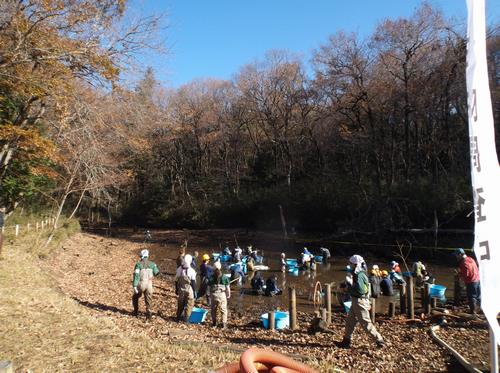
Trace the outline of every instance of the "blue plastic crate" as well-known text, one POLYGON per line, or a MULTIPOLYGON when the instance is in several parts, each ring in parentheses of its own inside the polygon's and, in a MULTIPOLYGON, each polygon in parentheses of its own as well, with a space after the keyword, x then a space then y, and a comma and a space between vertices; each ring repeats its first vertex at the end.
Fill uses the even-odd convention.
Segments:
POLYGON ((432 284, 429 289, 430 289, 430 297, 432 297, 440 299, 445 299, 445 292, 447 288, 444 286, 440 285, 432 284))
POLYGON ((296 267, 298 265, 297 260, 298 259, 286 259, 286 263, 288 266, 292 266, 296 267))
POLYGON ((192 312, 189 319, 189 323, 198 324, 204 322, 205 319, 208 312, 207 310, 201 308, 195 307, 193 307, 192 312))
POLYGON ((297 267, 289 267, 288 270, 288 272, 294 275, 298 275, 299 271, 299 268, 297 267))
MULTIPOLYGON (((280 311, 275 311, 275 329, 281 330, 280 329, 288 328, 289 326, 289 314, 288 312, 280 311)), ((260 318, 264 328, 267 330, 269 326, 268 313, 263 313, 260 318)))

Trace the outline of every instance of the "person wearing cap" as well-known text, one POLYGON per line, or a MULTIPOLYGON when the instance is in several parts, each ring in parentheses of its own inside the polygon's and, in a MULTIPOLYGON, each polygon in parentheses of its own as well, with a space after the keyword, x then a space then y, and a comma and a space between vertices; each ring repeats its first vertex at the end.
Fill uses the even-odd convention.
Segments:
POLYGON ((331 257, 331 254, 328 248, 322 247, 321 246, 320 250, 322 258, 322 262, 325 263, 327 263, 329 258, 331 257))
POLYGON ((133 309, 133 315, 138 317, 139 299, 142 295, 144 295, 146 310, 146 316, 149 320, 152 317, 151 308, 153 289, 153 277, 159 275, 159 270, 156 264, 149 260, 149 251, 145 249, 140 252, 140 260, 135 264, 133 279, 133 287, 134 293, 132 299, 133 309))
POLYGON ((466 255, 463 249, 459 248, 460 249, 455 250, 455 257, 457 261, 458 267, 458 274, 462 279, 466 287, 467 297, 469 305, 470 312, 475 315, 476 309, 480 304, 480 279, 479 270, 477 265, 474 259, 466 255))
POLYGON ((388 271, 384 270, 382 272, 382 279, 380 283, 380 287, 382 295, 387 296, 393 296, 394 292, 393 291, 393 283, 389 276, 389 275, 388 271))
POLYGON ((376 264, 372 266, 371 274, 370 272, 369 280, 371 288, 371 297, 376 298, 380 295, 381 292, 380 285, 382 279, 381 276, 381 272, 378 266, 376 264))
POLYGON ((400 273, 401 275, 401 271, 399 263, 395 261, 391 261, 390 265, 391 267, 391 271, 393 271, 397 273, 400 273))
POLYGON ((177 321, 184 321, 188 323, 194 304, 196 290, 196 271, 191 267, 192 257, 190 254, 186 254, 183 258, 182 263, 177 269, 175 279, 176 294, 178 295, 177 309, 177 313, 176 315, 177 321))
POLYGON ((227 306, 227 301, 230 297, 231 294, 230 289, 230 283, 228 278, 222 273, 220 261, 214 264, 214 275, 209 280, 208 292, 211 298, 211 310, 212 324, 215 328, 217 326, 218 310, 220 310, 222 321, 222 327, 224 330, 227 326, 228 313, 227 306))
POLYGON ((378 347, 384 347, 384 340, 373 324, 370 317, 370 285, 366 270, 366 264, 363 258, 359 255, 354 255, 348 260, 353 267, 352 272, 352 284, 349 288, 349 292, 352 300, 352 304, 347 317, 345 331, 343 339, 337 346, 344 348, 349 348, 351 344, 351 338, 357 323, 359 322, 365 331, 376 343, 378 347))
POLYGON ((235 262, 240 262, 242 258, 242 249, 238 246, 237 246, 234 251, 233 258, 235 262))
MULTIPOLYGON (((207 293, 208 281, 209 278, 213 271, 212 267, 209 265, 210 257, 206 252, 202 257, 202 262, 200 266, 200 287, 198 291, 198 299, 200 299, 207 293)), ((210 303, 210 299, 208 295, 207 296, 207 302, 210 303)))

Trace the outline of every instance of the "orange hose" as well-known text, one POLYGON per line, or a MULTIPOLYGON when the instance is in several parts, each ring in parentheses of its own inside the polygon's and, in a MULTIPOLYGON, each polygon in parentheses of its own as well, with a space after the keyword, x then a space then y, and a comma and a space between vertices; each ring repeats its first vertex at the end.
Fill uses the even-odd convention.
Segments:
POLYGON ((286 373, 317 373, 317 371, 305 365, 277 352, 254 348, 250 348, 241 355, 240 362, 240 372, 249 373, 253 373, 257 371, 256 364, 257 362, 272 366, 272 369, 280 367, 288 369, 280 372, 286 373))

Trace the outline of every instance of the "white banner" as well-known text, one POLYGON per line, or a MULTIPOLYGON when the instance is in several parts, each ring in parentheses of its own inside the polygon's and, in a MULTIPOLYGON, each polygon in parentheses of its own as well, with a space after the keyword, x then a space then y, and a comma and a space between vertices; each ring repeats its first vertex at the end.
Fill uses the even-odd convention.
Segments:
POLYGON ((486 53, 485 16, 485 0, 467 0, 468 19, 467 67, 466 71, 468 102, 468 110, 470 145, 472 183, 475 214, 475 228, 474 251, 479 263, 481 286, 481 306, 496 337, 500 342, 500 328, 496 318, 500 310, 500 171, 496 152, 495 141, 494 124, 488 78, 486 53))

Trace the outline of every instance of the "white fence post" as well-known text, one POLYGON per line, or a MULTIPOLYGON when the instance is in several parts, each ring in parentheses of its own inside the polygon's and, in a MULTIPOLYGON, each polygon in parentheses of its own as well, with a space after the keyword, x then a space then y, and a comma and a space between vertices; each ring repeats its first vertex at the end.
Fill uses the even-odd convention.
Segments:
POLYGON ((27 230, 29 233, 30 229, 30 223, 27 223, 27 230))
POLYGON ((17 223, 15 226, 15 236, 17 237, 19 233, 19 226, 17 223))

